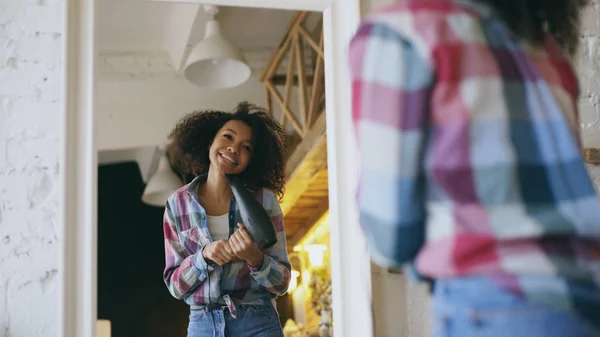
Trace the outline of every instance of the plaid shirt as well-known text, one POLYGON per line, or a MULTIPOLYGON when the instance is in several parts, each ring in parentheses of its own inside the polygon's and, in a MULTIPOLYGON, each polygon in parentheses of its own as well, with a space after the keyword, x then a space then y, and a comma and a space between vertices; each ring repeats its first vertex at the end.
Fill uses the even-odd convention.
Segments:
POLYGON ((497 282, 520 294, 574 310, 582 298, 569 293, 569 283, 573 281, 595 288, 600 281, 600 202, 582 160, 578 135, 577 80, 569 61, 550 36, 542 46, 534 47, 516 39, 491 8, 475 2, 446 0, 430 1, 399 1, 362 22, 350 45, 350 65, 353 76, 353 114, 361 159, 358 201, 362 228, 369 241, 373 260, 387 266, 415 265, 418 274, 436 279, 478 274, 501 274, 497 282), (526 275, 544 279, 547 285, 562 292, 558 300, 544 295, 544 286, 529 280, 526 275))
MULTIPOLYGON (((278 240, 274 246, 264 251, 264 260, 260 269, 252 268, 247 262, 237 259, 223 266, 209 266, 202 256, 201 251, 203 247, 212 241, 208 228, 206 212, 197 199, 197 186, 206 180, 206 176, 200 176, 173 194, 169 199, 166 205, 163 228, 164 232, 166 263, 163 276, 170 293, 176 298, 182 299, 194 309, 213 304, 225 304, 222 296, 229 295, 235 304, 274 304, 274 299, 287 291, 290 279, 290 263, 288 259, 282 212, 278 200, 272 191, 265 189, 254 194, 256 198, 270 214, 276 229, 278 240)), ((237 228, 237 223, 242 221, 234 197, 229 210, 230 236, 237 228)))

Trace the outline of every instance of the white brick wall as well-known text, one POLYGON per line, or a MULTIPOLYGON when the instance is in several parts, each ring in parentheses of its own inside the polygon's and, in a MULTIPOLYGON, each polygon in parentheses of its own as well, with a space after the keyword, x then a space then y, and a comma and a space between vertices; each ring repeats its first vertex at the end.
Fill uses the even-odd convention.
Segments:
POLYGON ((56 335, 57 275, 58 254, 57 229, 58 200, 57 195, 60 105, 62 21, 62 0, 0 0, 0 336, 25 337, 51 337, 56 335))
MULTIPOLYGON (((579 53, 576 63, 581 86, 581 94, 579 103, 581 116, 580 123, 581 121, 582 138, 585 147, 593 147, 600 148, 600 0, 593 0, 591 6, 590 10, 584 11, 583 22, 579 53)), ((593 166, 589 165, 589 170, 596 183, 600 192, 600 166, 593 166)))

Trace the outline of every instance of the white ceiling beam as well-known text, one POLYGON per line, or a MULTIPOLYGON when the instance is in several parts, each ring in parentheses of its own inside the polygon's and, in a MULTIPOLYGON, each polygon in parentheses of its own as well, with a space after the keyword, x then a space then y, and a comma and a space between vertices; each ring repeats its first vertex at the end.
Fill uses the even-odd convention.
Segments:
POLYGON ((172 2, 172 3, 163 39, 166 49, 169 54, 175 70, 179 73, 183 67, 189 53, 190 45, 198 41, 192 41, 193 37, 199 34, 193 30, 200 28, 203 29, 204 23, 207 15, 200 4, 189 2, 190 3, 180 2, 172 2))
MULTIPOLYGON (((252 7, 288 10, 321 11, 325 10, 330 4, 322 0, 290 0, 286 1, 276 0, 254 0, 252 3, 252 7)), ((247 0, 146 0, 148 1, 172 3, 185 4, 195 4, 199 5, 204 4, 210 4, 220 6, 249 7, 247 0)))

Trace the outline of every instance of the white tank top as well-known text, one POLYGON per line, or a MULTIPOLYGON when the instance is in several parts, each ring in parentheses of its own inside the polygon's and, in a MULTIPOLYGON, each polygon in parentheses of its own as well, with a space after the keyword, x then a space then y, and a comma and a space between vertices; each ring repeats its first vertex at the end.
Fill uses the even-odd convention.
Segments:
POLYGON ((207 215, 207 222, 208 230, 211 236, 213 241, 223 240, 227 240, 229 237, 229 227, 228 214, 223 214, 225 215, 213 216, 207 215))

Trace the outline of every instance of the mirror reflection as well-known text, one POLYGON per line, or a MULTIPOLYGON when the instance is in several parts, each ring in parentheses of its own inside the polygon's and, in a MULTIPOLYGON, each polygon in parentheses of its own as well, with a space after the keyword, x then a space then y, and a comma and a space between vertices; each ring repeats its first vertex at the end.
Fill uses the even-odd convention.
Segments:
POLYGON ((153 2, 105 0, 98 3, 98 47, 97 108, 99 160, 98 187, 98 318, 109 336, 200 336, 205 330, 244 328, 244 334, 254 325, 258 329, 275 322, 276 330, 289 336, 329 336, 332 332, 327 160, 325 122, 324 52, 321 13, 153 2), (224 174, 242 176, 244 189, 251 192, 271 218, 278 240, 274 245, 263 249, 247 244, 258 235, 246 213, 239 211, 241 196, 234 195, 224 174), (253 314, 252 324, 230 324, 234 314, 239 321, 253 314), (280 149, 273 145, 277 139, 283 141, 280 149), (191 325, 198 320, 209 323, 191 325))

